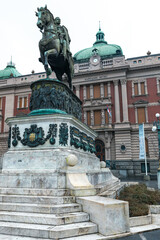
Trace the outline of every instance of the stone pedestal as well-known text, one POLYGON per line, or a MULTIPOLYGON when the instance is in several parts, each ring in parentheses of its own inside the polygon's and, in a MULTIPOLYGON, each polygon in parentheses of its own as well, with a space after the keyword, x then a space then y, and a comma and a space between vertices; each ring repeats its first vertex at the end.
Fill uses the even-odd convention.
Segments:
MULTIPOLYGON (((0 177, 0 181, 5 182, 6 187, 25 187, 48 188, 68 188, 67 184, 68 170, 66 158, 71 154, 77 155, 78 161, 74 174, 80 174, 85 175, 85 180, 94 185, 111 180, 114 178, 109 169, 101 169, 99 160, 95 154, 95 146, 94 146, 96 134, 93 130, 71 115, 63 114, 52 114, 50 115, 42 115, 11 118, 7 119, 7 123, 10 128, 9 138, 8 142, 9 148, 8 152, 4 154, 3 160, 2 173, 0 177)), ((84 188, 86 186, 80 186, 84 188)))
POLYGON ((4 155, 3 160, 3 167, 2 172, 14 172, 21 173, 27 171, 35 172, 54 171, 52 172, 62 169, 66 166, 66 157, 71 153, 76 155, 78 159, 78 165, 82 167, 85 171, 92 170, 100 170, 100 164, 99 160, 94 153, 95 151, 94 141, 96 133, 88 127, 71 115, 55 114, 50 115, 28 116, 27 117, 13 118, 7 119, 7 122, 10 127, 9 147, 9 151, 4 155))

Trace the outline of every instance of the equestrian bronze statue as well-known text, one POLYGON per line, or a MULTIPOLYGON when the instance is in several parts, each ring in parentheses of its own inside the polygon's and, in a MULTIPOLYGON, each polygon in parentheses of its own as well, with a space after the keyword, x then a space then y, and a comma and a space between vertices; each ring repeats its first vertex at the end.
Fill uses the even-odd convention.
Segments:
POLYGON ((59 17, 54 18, 53 14, 47 9, 47 6, 43 7, 37 9, 36 16, 38 17, 37 26, 39 27, 42 34, 42 38, 39 42, 40 56, 39 61, 43 63, 46 73, 48 78, 51 73, 51 70, 54 71, 58 80, 62 81, 62 77, 64 73, 68 76, 67 77, 70 89, 72 89, 72 79, 74 71, 74 67, 72 55, 70 51, 70 42, 71 40, 69 36, 67 28, 65 26, 61 26, 61 21, 59 17), (50 65, 51 69, 49 67, 50 65))

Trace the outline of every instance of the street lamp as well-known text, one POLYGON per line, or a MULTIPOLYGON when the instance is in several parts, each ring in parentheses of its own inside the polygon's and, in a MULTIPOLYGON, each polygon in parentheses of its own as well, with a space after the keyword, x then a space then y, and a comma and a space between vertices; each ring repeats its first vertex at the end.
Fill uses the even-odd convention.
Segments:
POLYGON ((153 132, 158 131, 158 139, 159 153, 159 164, 157 178, 158 176, 158 189, 160 189, 160 114, 158 113, 155 114, 155 115, 157 119, 157 121, 154 121, 152 129, 153 132))

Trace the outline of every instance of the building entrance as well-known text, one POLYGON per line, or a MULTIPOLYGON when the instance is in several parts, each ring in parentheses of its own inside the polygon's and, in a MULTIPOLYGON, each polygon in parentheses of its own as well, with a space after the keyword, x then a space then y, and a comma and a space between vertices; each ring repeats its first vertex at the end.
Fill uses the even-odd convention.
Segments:
POLYGON ((101 160, 99 161, 105 161, 105 146, 103 141, 98 139, 95 141, 96 152, 96 156, 101 160))

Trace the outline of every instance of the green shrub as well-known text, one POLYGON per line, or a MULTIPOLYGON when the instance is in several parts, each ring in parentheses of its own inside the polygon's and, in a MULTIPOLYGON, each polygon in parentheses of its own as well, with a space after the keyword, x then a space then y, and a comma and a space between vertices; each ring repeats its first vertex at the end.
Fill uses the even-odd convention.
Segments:
POLYGON ((146 185, 144 184, 139 184, 137 185, 132 185, 128 187, 126 187, 121 191, 119 196, 118 199, 121 200, 128 201, 129 203, 129 211, 130 217, 137 216, 147 215, 149 211, 149 205, 155 205, 160 204, 160 191, 159 193, 156 189, 155 191, 148 190, 146 185))

